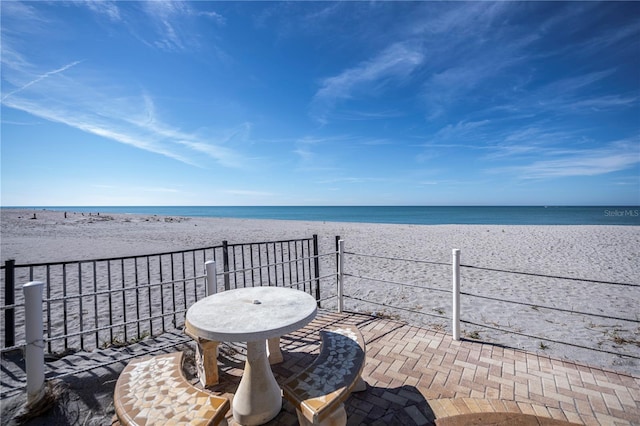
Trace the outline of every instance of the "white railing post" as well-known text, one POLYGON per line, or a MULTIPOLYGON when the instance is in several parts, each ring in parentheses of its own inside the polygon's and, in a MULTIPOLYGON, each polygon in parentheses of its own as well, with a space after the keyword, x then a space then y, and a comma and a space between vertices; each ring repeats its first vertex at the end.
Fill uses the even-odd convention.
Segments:
POLYGON ((340 239, 338 242, 338 290, 337 288, 338 296, 338 312, 341 313, 343 312, 343 293, 344 271, 344 240, 340 239))
POLYGON ((460 249, 452 249, 452 277, 453 287, 452 291, 453 295, 452 320, 452 325, 453 339, 456 341, 460 340, 460 249))
POLYGON ((44 283, 39 281, 32 281, 23 286, 25 301, 25 335, 26 347, 25 354, 27 385, 27 404, 30 405, 38 402, 44 396, 44 381, 45 377, 44 370, 44 352, 42 295, 44 283))
POLYGON ((211 260, 206 262, 205 261, 206 275, 206 289, 205 296, 208 296, 217 293, 216 265, 215 261, 211 260))

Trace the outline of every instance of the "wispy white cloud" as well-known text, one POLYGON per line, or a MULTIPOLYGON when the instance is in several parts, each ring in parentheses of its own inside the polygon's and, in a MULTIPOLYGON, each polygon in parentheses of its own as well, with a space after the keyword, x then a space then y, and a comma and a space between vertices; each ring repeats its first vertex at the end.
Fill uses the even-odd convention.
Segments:
POLYGON ((616 70, 615 68, 610 68, 601 71, 591 72, 558 79, 544 86, 541 91, 547 94, 555 94, 555 95, 567 93, 571 94, 582 89, 592 85, 614 74, 616 70))
POLYGON ((628 25, 611 27, 595 37, 588 39, 577 47, 580 54, 597 54, 604 50, 617 45, 622 42, 628 42, 633 45, 637 45, 637 40, 640 35, 640 24, 637 20, 633 23, 628 25))
POLYGON ((606 93, 602 87, 619 72, 614 63, 603 61, 601 69, 568 68, 549 73, 548 65, 551 58, 561 58, 566 61, 573 57, 594 56, 594 63, 600 63, 596 57, 609 48, 626 49, 631 55, 633 35, 640 35, 640 25, 636 23, 583 38, 584 42, 577 44, 570 34, 580 31, 594 31, 593 27, 605 9, 583 4, 578 7, 558 6, 552 15, 544 7, 531 6, 529 12, 546 16, 533 28, 514 25, 521 19, 524 8, 508 2, 492 3, 478 2, 464 7, 442 8, 412 27, 415 34, 425 37, 424 47, 428 54, 427 68, 422 72, 425 76, 424 95, 428 119, 442 119, 446 114, 472 104, 480 108, 492 110, 502 102, 501 111, 518 112, 575 114, 598 108, 607 109, 630 107, 637 98, 637 93, 617 94, 606 93), (548 38, 552 34, 557 37, 572 37, 572 42, 561 39, 551 49, 548 38))
POLYGON ((473 2, 462 5, 454 3, 445 3, 422 8, 421 12, 415 14, 414 21, 408 23, 407 37, 420 40, 423 51, 427 58, 420 72, 422 83, 422 90, 416 94, 422 96, 428 120, 442 119, 452 109, 471 102, 482 102, 477 95, 489 86, 504 82, 500 77, 518 65, 524 63, 530 55, 527 49, 541 37, 535 31, 519 32, 517 26, 510 23, 515 12, 513 5, 506 2, 473 2))
POLYGON ((463 150, 467 156, 472 156, 477 161, 489 162, 521 161, 575 154, 576 150, 584 146, 593 146, 594 141, 586 140, 580 130, 572 130, 568 128, 553 126, 543 122, 532 122, 528 125, 523 127, 515 126, 504 126, 504 123, 495 123, 489 120, 483 120, 475 122, 460 122, 454 125, 448 125, 438 131, 424 143, 420 145, 425 151, 419 154, 418 159, 422 161, 439 157, 445 155, 452 150, 463 150))
MULTIPOLYGON (((617 73, 616 66, 607 65, 602 69, 577 72, 573 75, 568 71, 551 74, 540 70, 547 66, 545 60, 554 57, 593 53, 596 47, 576 46, 581 52, 566 51, 563 46, 552 49, 547 46, 549 34, 567 33, 559 30, 568 23, 583 25, 584 15, 594 8, 589 5, 578 8, 558 7, 556 13, 546 13, 545 8, 532 6, 530 11, 545 17, 533 28, 519 25, 524 8, 508 2, 477 2, 463 4, 431 4, 427 7, 415 7, 414 18, 401 20, 396 25, 406 27, 405 32, 390 28, 388 47, 370 58, 333 76, 321 80, 311 104, 311 115, 321 123, 326 124, 330 118, 345 120, 366 119, 366 115, 358 116, 340 111, 340 106, 352 104, 380 93, 390 93, 384 89, 396 88, 389 83, 401 84, 407 81, 423 88, 415 94, 422 97, 427 120, 440 120, 454 110, 474 105, 480 117, 480 108, 511 113, 526 111, 536 114, 552 109, 556 112, 572 114, 590 109, 607 109, 628 107, 636 101, 637 94, 594 93, 593 89, 617 73)), ((640 31, 640 25, 635 24, 620 30, 605 32, 602 45, 611 46, 622 40, 629 40, 640 31)))
POLYGON ((553 128, 551 126, 537 125, 532 125, 522 128, 518 128, 514 130, 508 129, 506 131, 494 132, 491 137, 495 138, 496 143, 487 146, 487 153, 481 158, 484 160, 509 160, 515 158, 530 158, 535 157, 539 158, 549 155, 562 155, 566 149, 572 149, 566 147, 579 146, 585 142, 579 131, 571 131, 567 129, 553 128))
POLYGON ((3 96, 1 100, 4 102, 6 99, 26 89, 35 84, 40 82, 45 79, 49 77, 65 71, 73 67, 82 62, 83 61, 75 61, 60 68, 55 70, 49 71, 28 82, 14 90, 3 96))
MULTIPOLYGON (((62 123, 80 130, 193 165, 202 166, 208 157, 227 167, 244 167, 248 161, 234 149, 222 146, 229 141, 224 138, 217 140, 207 135, 185 132, 168 124, 157 117, 153 100, 148 94, 133 95, 124 88, 120 94, 107 81, 97 85, 95 81, 85 83, 94 72, 85 68, 75 71, 83 61, 74 61, 54 69, 42 71, 42 65, 37 66, 31 63, 25 55, 17 50, 22 44, 19 38, 13 37, 11 28, 16 26, 3 25, 2 63, 3 73, 3 93, 0 99, 3 105, 24 111, 47 120, 62 123), (99 87, 109 87, 109 91, 100 91, 99 87)), ((201 12, 191 9, 187 3, 173 2, 147 2, 147 7, 156 7, 156 16, 169 26, 173 17, 181 13, 188 15, 201 16, 221 22, 223 18, 213 12, 201 12)), ((20 2, 11 2, 2 5, 4 19, 10 14, 13 23, 29 18, 29 26, 23 25, 28 31, 32 22, 48 22, 39 10, 20 2)), ((76 2, 76 4, 87 7, 97 14, 107 16, 113 21, 120 17, 118 5, 112 2, 76 2)), ((250 126, 244 126, 243 134, 246 139, 250 132, 250 126)), ((174 38, 175 45, 180 45, 180 39, 174 38)))
POLYGON ((363 84, 379 83, 385 80, 401 79, 406 77, 423 61, 424 57, 422 53, 404 43, 397 43, 384 50, 376 58, 344 71, 336 76, 325 79, 314 98, 319 101, 332 101, 350 98, 354 92, 363 84))
POLYGON ((151 1, 143 3, 145 10, 152 21, 158 28, 157 33, 160 37, 155 42, 156 47, 168 50, 184 50, 187 43, 183 34, 176 22, 176 17, 187 13, 188 5, 182 1, 166 1, 151 1))
POLYGON ((199 17, 203 17, 213 21, 217 24, 222 25, 226 22, 225 17, 214 11, 204 11, 196 10, 191 3, 183 0, 155 0, 143 2, 144 9, 152 24, 155 25, 157 38, 153 43, 158 48, 169 51, 182 51, 201 45, 197 37, 192 30, 189 18, 199 17))
POLYGON ((194 19, 203 18, 213 22, 218 25, 224 25, 227 21, 221 14, 213 10, 202 10, 201 5, 209 6, 203 2, 200 6, 184 0, 157 0, 137 2, 141 7, 131 7, 131 3, 114 0, 71 0, 76 6, 85 7, 89 10, 98 18, 106 18, 111 24, 118 24, 129 31, 132 35, 145 44, 158 49, 173 52, 187 51, 201 46, 198 36, 192 31, 194 19), (150 31, 145 31, 146 27, 150 27, 150 31))
POLYGON ((359 145, 370 146, 374 146, 393 145, 397 143, 393 141, 388 139, 379 138, 375 138, 369 139, 368 138, 359 143, 361 144, 359 145))
POLYGON ((316 151, 312 147, 315 145, 322 143, 322 139, 307 136, 297 140, 294 145, 293 153, 299 158, 299 167, 307 168, 312 166, 316 167, 318 166, 317 155, 316 151))
POLYGON ((240 168, 247 166, 252 162, 238 151, 224 145, 242 132, 244 139, 249 137, 250 125, 244 124, 234 131, 230 131, 228 136, 217 141, 195 133, 184 131, 163 121, 157 115, 154 101, 149 94, 118 96, 111 87, 108 93, 100 91, 97 87, 109 87, 109 84, 97 85, 84 83, 81 71, 69 72, 80 66, 81 61, 75 61, 61 67, 32 76, 29 70, 13 69, 11 73, 3 75, 5 88, 8 82, 17 87, 1 98, 2 104, 44 119, 64 124, 83 131, 160 155, 191 165, 203 167, 207 164, 206 158, 212 159, 222 166, 240 168))
POLYGON ((416 160, 421 163, 440 156, 443 151, 453 149, 476 150, 487 150, 486 138, 482 130, 490 124, 490 120, 483 120, 479 121, 461 121, 455 124, 449 124, 440 129, 431 136, 427 137, 425 142, 418 144, 423 150, 417 154, 416 160))
POLYGON ((534 85, 519 93, 514 93, 505 99, 503 104, 496 105, 488 109, 487 113, 499 112, 518 113, 525 113, 533 117, 550 114, 563 115, 569 115, 588 114, 594 111, 608 111, 632 108, 638 105, 639 96, 638 91, 630 93, 612 93, 608 83, 615 79, 616 69, 610 68, 604 70, 569 76, 557 79, 546 84, 534 85))
POLYGON ((17 23, 24 24, 19 26, 19 33, 21 34, 41 31, 42 24, 46 24, 50 21, 34 7, 27 2, 15 1, 3 1, 1 5, 3 25, 2 26, 2 31, 3 35, 8 34, 12 35, 16 33, 16 29, 10 25, 5 25, 8 19, 17 23))
POLYGON ((471 135, 475 136, 478 129, 487 126, 490 122, 490 120, 486 119, 485 120, 475 121, 460 121, 454 125, 450 124, 442 128, 436 133, 434 138, 437 140, 452 140, 467 139, 471 135))
POLYGON ((348 5, 346 2, 265 2, 262 4, 268 6, 261 8, 256 8, 252 16, 253 23, 258 28, 264 29, 268 28, 276 32, 278 38, 298 37, 302 33, 306 34, 313 33, 321 34, 326 40, 327 34, 327 28, 336 23, 334 18, 344 12, 348 5))
POLYGON ((38 122, 16 121, 10 120, 4 120, 4 119, 0 121, 3 124, 13 125, 20 126, 37 126, 43 124, 43 122, 42 121, 38 122))
POLYGON ((13 49, 5 36, 3 40, 2 49, 2 64, 4 73, 5 75, 7 70, 20 70, 27 69, 31 67, 31 65, 22 54, 13 49))
POLYGON ((338 166, 341 146, 347 147, 363 141, 364 139, 348 135, 335 135, 333 136, 305 136, 294 140, 292 152, 297 158, 296 170, 307 172, 324 172, 335 171, 338 166))
MULTIPOLYGON (((43 14, 35 7, 27 3, 16 1, 3 1, 0 5, 1 11, 2 25, 0 25, 0 36, 2 40, 0 44, 1 52, 0 56, 2 63, 2 75, 3 79, 13 70, 33 69, 32 65, 21 50, 19 49, 29 44, 25 40, 32 36, 42 34, 50 24, 50 19, 43 14)), ((6 92, 6 85, 2 85, 3 93, 6 92)))
POLYGON ((631 186, 631 185, 640 187, 640 175, 635 175, 637 176, 623 177, 615 180, 614 183, 615 185, 624 186, 631 186))
POLYGON ((122 17, 118 6, 116 1, 102 0, 74 0, 74 3, 80 5, 85 6, 93 12, 101 16, 105 16, 111 21, 120 21, 122 17))
POLYGON ((371 60, 365 61, 354 67, 346 70, 335 76, 324 79, 321 83, 321 87, 316 93, 313 100, 313 106, 316 118, 320 121, 326 121, 327 115, 336 103, 343 100, 352 98, 356 92, 360 94, 366 93, 370 94, 375 91, 383 89, 391 83, 399 84, 411 74, 424 60, 424 54, 410 43, 401 42, 393 44, 381 52, 371 60))
MULTIPOLYGON (((501 86, 503 76, 510 70, 527 61, 526 47, 535 41, 536 37, 532 34, 515 39, 507 40, 484 40, 484 44, 473 49, 465 47, 463 51, 455 53, 455 49, 448 45, 447 52, 443 52, 437 68, 433 67, 429 76, 424 85, 424 98, 428 113, 430 119, 440 118, 453 107, 456 107, 463 103, 488 101, 486 93, 493 90, 494 85, 501 86)), ((478 44, 477 40, 469 43, 478 44)), ((500 88, 499 93, 505 92, 500 88)))
POLYGON ((617 95, 606 95, 586 98, 579 100, 571 101, 566 103, 566 108, 571 110, 582 111, 598 111, 630 107, 638 104, 638 96, 629 95, 625 96, 615 94, 617 95))
POLYGON ((214 11, 198 11, 194 13, 197 16, 206 17, 221 25, 227 24, 226 23, 226 18, 222 15, 214 11))
POLYGON ((342 111, 333 115, 340 120, 357 121, 386 120, 395 118, 399 118, 407 114, 399 110, 365 111, 357 111, 342 111))
POLYGON ((602 147, 589 149, 577 150, 569 152, 565 151, 560 153, 550 153, 545 157, 553 157, 534 161, 525 165, 493 169, 492 171, 502 173, 506 172, 515 173, 520 179, 538 179, 580 176, 593 176, 611 173, 625 170, 640 164, 640 141, 617 141, 602 147))
POLYGON ((467 4, 463 7, 450 7, 445 4, 440 7, 435 6, 425 7, 414 18, 414 22, 408 26, 407 31, 416 35, 422 36, 431 34, 436 35, 443 35, 457 37, 479 36, 483 32, 489 30, 497 19, 509 10, 509 6, 503 2, 477 2, 467 4))
POLYGON ((333 18, 337 14, 344 10, 343 5, 339 2, 329 2, 325 3, 318 3, 322 6, 319 9, 311 8, 309 13, 308 13, 303 17, 302 21, 304 25, 322 25, 326 23, 329 18, 333 18))

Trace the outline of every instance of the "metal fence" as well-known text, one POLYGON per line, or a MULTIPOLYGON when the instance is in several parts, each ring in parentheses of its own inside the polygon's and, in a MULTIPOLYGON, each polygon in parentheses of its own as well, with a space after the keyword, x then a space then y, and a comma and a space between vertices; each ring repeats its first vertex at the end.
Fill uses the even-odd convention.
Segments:
POLYGON ((126 344, 182 328, 187 307, 206 295, 205 262, 216 261, 218 291, 251 286, 280 286, 293 287, 312 294, 318 302, 327 301, 326 307, 358 311, 388 318, 400 318, 438 330, 455 329, 456 310, 455 271, 461 272, 461 306, 459 311, 463 337, 511 346, 517 337, 534 339, 542 350, 549 344, 561 344, 640 360, 636 347, 640 346, 640 314, 636 303, 640 298, 640 284, 611 282, 496 269, 462 264, 457 269, 455 256, 448 262, 400 258, 344 251, 336 240, 335 252, 318 254, 318 237, 304 239, 234 244, 225 241, 219 246, 149 255, 55 263, 21 264, 9 259, 1 269, 0 281, 5 290, 0 300, 4 321, 0 330, 0 353, 24 347, 24 299, 20 286, 32 280, 45 282, 43 305, 45 352, 60 355, 73 351, 126 344), (607 297, 629 301, 629 310, 613 313, 601 311, 607 304, 607 297), (567 322, 579 317, 590 334, 578 336, 563 323, 562 316, 570 316, 567 322), (591 306, 585 307, 583 295, 587 286, 596 294, 591 306), (491 309, 514 314, 491 317, 491 309), (328 273, 320 276, 320 268, 328 273))
POLYGON ((459 251, 454 250, 451 262, 440 262, 358 253, 344 250, 336 237, 340 306, 344 305, 346 310, 363 312, 392 319, 402 319, 444 331, 452 331, 455 339, 461 324, 463 338, 530 350, 545 350, 554 344, 626 358, 640 360, 640 309, 637 303, 640 298, 640 284, 616 282, 483 267, 459 263, 459 251), (573 329, 569 324, 581 324, 573 329), (523 344, 523 339, 528 339, 528 346, 523 344), (411 283, 405 279, 412 276, 411 283))
POLYGON ((640 284, 628 283, 507 270, 461 264, 460 267, 467 280, 479 283, 490 281, 507 282, 511 288, 503 292, 487 291, 491 287, 482 285, 466 286, 469 290, 460 291, 460 297, 467 300, 467 307, 479 303, 493 305, 495 309, 513 313, 508 319, 492 319, 486 316, 474 314, 468 310, 460 322, 467 326, 466 336, 478 339, 482 331, 534 340, 537 342, 536 349, 543 350, 548 349, 549 345, 556 344, 628 358, 640 360, 640 308, 637 302, 640 298, 640 284), (574 329, 570 324, 581 324, 574 329), (542 288, 549 289, 546 293, 542 288))
POLYGON ((43 318, 46 353, 60 355, 77 350, 91 350, 95 348, 126 344, 182 327, 186 311, 191 304, 205 296, 206 280, 205 263, 212 259, 217 265, 218 284, 226 290, 251 286, 289 286, 308 292, 320 301, 320 275, 317 235, 310 238, 278 241, 231 244, 225 241, 219 246, 138 256, 98 259, 55 263, 21 264, 9 259, 1 268, 0 284, 4 289, 0 302, 4 319, 0 335, 0 353, 24 347, 24 296, 20 286, 31 281, 44 281, 43 318))

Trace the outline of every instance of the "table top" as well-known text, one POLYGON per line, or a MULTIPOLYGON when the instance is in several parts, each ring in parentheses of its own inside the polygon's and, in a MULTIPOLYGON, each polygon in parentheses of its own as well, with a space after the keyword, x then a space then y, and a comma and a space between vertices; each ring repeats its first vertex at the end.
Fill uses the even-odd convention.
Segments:
POLYGON ((197 336, 213 341, 244 342, 254 341, 283 335, 303 327, 315 317, 317 310, 316 300, 311 295, 298 290, 280 287, 253 287, 230 290, 209 296, 193 304, 187 311, 185 325, 186 329, 197 336))

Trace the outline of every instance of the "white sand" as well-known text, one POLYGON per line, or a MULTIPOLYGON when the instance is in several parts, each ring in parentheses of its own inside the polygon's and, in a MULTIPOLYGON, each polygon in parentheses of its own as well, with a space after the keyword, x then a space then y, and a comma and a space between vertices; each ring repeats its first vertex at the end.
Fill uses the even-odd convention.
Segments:
MULTIPOLYGON (((387 257, 450 263, 452 248, 462 249, 462 264, 500 269, 640 285, 640 226, 604 226, 398 225, 262 220, 163 217, 147 215, 80 214, 48 211, 3 209, 1 213, 1 259, 15 259, 17 263, 52 262, 147 254, 215 246, 225 240, 235 243, 304 238, 318 233, 321 253, 333 252, 335 235, 342 236, 349 252, 387 257)), ((418 314, 348 299, 346 309, 378 313, 449 331, 451 322, 424 314, 451 316, 451 294, 430 289, 451 289, 451 267, 447 266, 346 255, 346 272, 363 278, 346 277, 344 294, 423 312, 418 314), (411 284, 417 287, 404 287, 372 281, 367 277, 411 284)), ((480 324, 640 357, 640 327, 638 323, 580 315, 462 295, 462 319, 480 324)), ((462 268, 462 292, 640 321, 640 287, 623 286, 500 273, 462 268)), ((640 361, 496 331, 462 323, 463 335, 501 344, 640 376, 640 361)), ((334 279, 323 281, 323 294, 335 293, 334 279)), ((335 266, 325 259, 321 276, 330 273, 335 266)))

